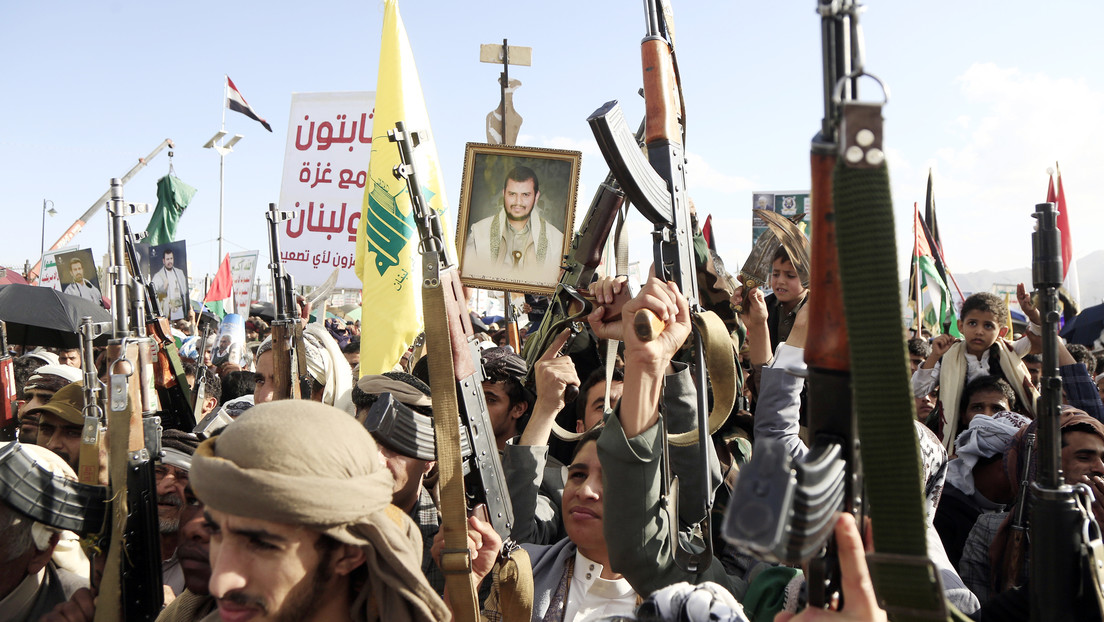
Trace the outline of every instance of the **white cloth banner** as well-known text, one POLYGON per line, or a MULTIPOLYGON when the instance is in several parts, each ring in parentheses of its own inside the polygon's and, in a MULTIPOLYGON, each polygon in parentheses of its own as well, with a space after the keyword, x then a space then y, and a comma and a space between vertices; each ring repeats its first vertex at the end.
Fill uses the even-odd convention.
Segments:
POLYGON ((281 257, 286 271, 293 276, 297 285, 320 286, 335 268, 340 268, 337 288, 361 289, 361 283, 354 272, 356 231, 360 217, 371 149, 375 92, 345 92, 341 93, 293 93, 279 205, 280 209, 293 212, 295 217, 279 225, 281 257))
POLYGON ((232 281, 233 312, 245 317, 249 317, 253 286, 259 253, 258 251, 244 251, 230 254, 229 259, 232 281))

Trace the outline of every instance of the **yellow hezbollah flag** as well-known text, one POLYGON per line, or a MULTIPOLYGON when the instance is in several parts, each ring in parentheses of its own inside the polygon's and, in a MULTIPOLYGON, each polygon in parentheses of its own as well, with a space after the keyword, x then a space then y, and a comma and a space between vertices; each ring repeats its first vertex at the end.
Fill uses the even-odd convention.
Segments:
POLYGON ((421 268, 418 247, 418 231, 414 222, 405 180, 394 177, 393 168, 400 163, 397 145, 388 140, 387 132, 394 129, 397 121, 404 121, 408 130, 422 132, 422 141, 416 150, 415 163, 424 196, 432 209, 444 213, 446 202, 440 167, 414 59, 396 0, 386 0, 372 131, 372 150, 357 236, 355 270, 363 285, 360 375, 379 374, 391 370, 422 329, 420 294, 421 268))

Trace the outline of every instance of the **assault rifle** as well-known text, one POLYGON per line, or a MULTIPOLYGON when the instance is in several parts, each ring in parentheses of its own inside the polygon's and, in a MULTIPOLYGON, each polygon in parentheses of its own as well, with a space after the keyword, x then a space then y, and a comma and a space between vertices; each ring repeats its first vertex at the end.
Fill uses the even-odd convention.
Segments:
POLYGON ((20 397, 16 394, 16 387, 13 360, 8 350, 6 330, 6 323, 0 320, 0 441, 11 441, 16 439, 19 422, 17 416, 16 400, 20 397))
POLYGON ((136 282, 127 275, 124 218, 134 207, 123 202, 121 182, 112 178, 109 208, 112 227, 112 275, 115 294, 113 336, 108 345, 108 430, 111 453, 109 463, 109 482, 113 501, 109 547, 96 620, 153 620, 159 613, 163 603, 160 545, 153 460, 160 455, 160 418, 152 415, 155 410, 155 398, 145 389, 152 384, 153 367, 150 338, 135 337, 129 326, 129 290, 136 282))
POLYGON ((274 399, 311 399, 313 380, 307 371, 306 356, 303 344, 303 326, 297 312, 298 306, 295 299, 293 277, 284 270, 279 248, 278 224, 294 216, 294 212, 277 210, 275 203, 270 203, 266 214, 270 246, 270 267, 274 288, 274 320, 271 325, 273 364, 275 380, 274 399))
MULTIPOLYGON (((608 238, 617 214, 621 211, 625 201, 625 193, 620 189, 612 170, 600 185, 571 243, 571 248, 555 291, 549 298, 549 304, 538 329, 528 336, 521 354, 526 359, 527 369, 524 384, 533 387, 536 363, 559 334, 566 328, 571 329, 573 336, 583 330, 583 322, 592 309, 591 303, 585 296, 602 259, 602 250, 608 238)), ((565 391, 565 403, 571 403, 578 395, 578 387, 570 384, 565 391)), ((637 142, 642 138, 644 126, 642 122, 636 136, 637 142)), ((557 424, 553 430, 562 438, 564 432, 557 424)), ((569 351, 574 336, 565 345, 564 352, 569 351)))
POLYGON ((441 472, 442 526, 445 542, 441 564, 457 614, 465 619, 477 613, 477 605, 470 579, 471 565, 467 545, 465 508, 471 513, 480 504, 486 505, 489 522, 506 543, 504 550, 509 551, 513 545, 509 537, 513 527, 513 510, 502 469, 482 387, 484 376, 477 342, 474 337, 456 264, 449 252, 439 214, 425 201, 414 166, 414 150, 420 139, 419 134, 408 132, 401 120, 387 137, 398 144, 401 164, 395 167, 394 176, 405 180, 411 204, 411 214, 418 228, 422 263, 422 292, 429 358, 438 464, 441 472), (465 477, 461 470, 459 428, 453 423, 458 416, 468 431, 474 459, 473 467, 465 477), (463 410, 457 402, 457 383, 463 399, 463 410))
POLYGON ((141 271, 136 247, 137 237, 131 230, 128 222, 124 220, 122 241, 131 276, 139 292, 136 302, 136 321, 157 347, 157 356, 154 368, 154 381, 161 410, 160 415, 165 427, 191 433, 197 421, 193 414, 195 407, 194 392, 189 386, 168 318, 160 310, 156 293, 151 283, 146 283, 141 271))
MULTIPOLYGON (((698 430, 668 437, 669 444, 699 444, 701 477, 697 490, 679 493, 678 477, 671 478, 669 461, 664 462, 665 475, 661 499, 671 515, 672 542, 678 543, 674 551, 675 564, 688 572, 699 573, 707 568, 712 558, 710 517, 713 487, 707 452, 710 434, 720 428, 735 403, 735 366, 732 348, 710 348, 719 354, 708 361, 716 379, 713 414, 709 414, 706 374, 705 343, 712 337, 729 339, 723 323, 714 313, 703 311, 699 298, 693 242, 693 229, 686 192, 684 143, 685 111, 678 76, 669 6, 665 0, 646 1, 647 27, 642 49, 646 113, 644 141, 648 151, 645 159, 627 126, 617 101, 608 102, 587 119, 611 171, 630 202, 653 224, 654 269, 658 279, 675 282, 687 299, 694 322, 692 361, 697 396, 698 430), (678 534, 679 518, 691 517, 689 531, 678 534), (688 512, 679 512, 680 498, 692 501, 688 512)), ((643 310, 633 321, 637 336, 648 341, 663 325, 653 314, 643 310)))
POLYGON ((834 548, 824 549, 831 537, 837 510, 861 514, 862 483, 851 401, 849 344, 839 276, 832 180, 838 152, 840 109, 832 93, 840 81, 851 94, 852 52, 851 38, 857 27, 851 12, 840 5, 821 1, 824 116, 811 148, 812 189, 812 225, 809 312, 810 324, 805 354, 808 371, 808 419, 812 442, 809 454, 803 462, 794 461, 782 444, 757 443, 752 462, 743 469, 732 497, 736 500, 756 498, 755 487, 771 490, 766 504, 734 503, 729 510, 724 534, 743 549, 768 561, 796 564, 808 561, 809 606, 824 608, 839 589, 839 570, 834 548))
POLYGON ((789 563, 808 562, 809 606, 826 608, 837 595, 843 608, 839 566, 831 536, 836 511, 847 511, 859 520, 869 510, 876 551, 867 557, 880 605, 896 620, 946 619, 948 615, 939 572, 927 554, 915 416, 900 325, 901 301, 883 294, 897 287, 896 254, 890 186, 883 152, 882 102, 858 102, 856 83, 862 75, 882 84, 864 69, 858 5, 851 0, 819 0, 818 7, 822 22, 825 114, 819 134, 813 139, 813 226, 809 337, 805 353, 809 382, 809 427, 814 439, 807 457, 797 462, 780 443, 757 443, 753 461, 741 471, 724 532, 741 550, 771 560, 789 563))
MULTIPOLYGON (((428 205, 417 182, 413 153, 419 139, 418 132, 407 132, 403 123, 398 122, 395 130, 388 132, 389 140, 398 143, 401 163, 394 175, 405 180, 409 190, 414 218, 419 230, 425 280, 432 281, 429 275, 434 275, 445 296, 453 373, 462 391, 462 416, 476 460, 465 480, 469 509, 474 509, 475 505, 486 504, 491 524, 504 539, 510 535, 513 523, 513 512, 498 455, 497 447, 490 423, 482 383, 485 379, 478 344, 471 327, 456 266, 444 245, 444 236, 439 214, 428 205)), ((431 380, 438 378, 433 373, 434 349, 430 327, 440 319, 426 314, 427 340, 431 365, 431 380)), ((437 385, 431 386, 436 412, 439 404, 437 385)), ((442 441, 439 434, 437 442, 439 448, 442 441)))
POLYGON ((1035 205, 1036 230, 1032 234, 1033 261, 1032 268, 1033 284, 1038 296, 1043 346, 1040 396, 1036 407, 1037 477, 1031 488, 1029 539, 1031 550, 1029 565, 1031 620, 1067 620, 1082 619, 1083 607, 1095 605, 1082 588, 1087 577, 1091 582, 1097 567, 1082 563, 1083 551, 1091 550, 1090 535, 1094 533, 1099 554, 1099 528, 1091 529, 1094 524, 1091 512, 1083 516, 1078 503, 1078 494, 1086 494, 1065 483, 1061 469, 1061 445, 1060 412, 1062 397, 1062 381, 1058 369, 1058 290, 1063 280, 1063 270, 1060 233, 1056 222, 1057 214, 1054 202, 1035 205))

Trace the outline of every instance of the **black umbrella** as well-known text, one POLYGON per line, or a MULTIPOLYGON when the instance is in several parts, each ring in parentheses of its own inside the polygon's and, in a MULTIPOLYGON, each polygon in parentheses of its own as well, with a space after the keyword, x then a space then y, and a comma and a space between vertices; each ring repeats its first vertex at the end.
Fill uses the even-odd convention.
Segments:
POLYGON ((251 304, 249 312, 251 316, 259 317, 269 323, 273 322, 275 317, 275 310, 272 302, 263 302, 251 304))
POLYGON ((1104 327, 1104 303, 1083 309, 1072 321, 1067 322, 1060 332, 1060 336, 1071 342, 1087 346, 1091 349, 1094 345, 1094 341, 1101 338, 1104 327))
POLYGON ((12 344, 37 345, 52 347, 79 348, 81 339, 79 332, 82 317, 91 317, 93 322, 112 322, 112 316, 97 304, 83 298, 66 294, 51 288, 18 284, 11 284, 0 287, 0 319, 6 323, 7 338, 12 344))

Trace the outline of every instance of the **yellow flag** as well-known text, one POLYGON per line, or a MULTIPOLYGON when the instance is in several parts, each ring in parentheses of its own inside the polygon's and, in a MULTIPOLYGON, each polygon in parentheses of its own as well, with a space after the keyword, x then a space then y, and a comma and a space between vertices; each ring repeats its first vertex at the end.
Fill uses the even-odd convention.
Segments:
POLYGON ((418 233, 405 180, 394 177, 393 168, 400 163, 397 144, 388 141, 387 132, 394 129, 397 121, 404 121, 408 130, 422 132, 422 140, 416 151, 415 164, 423 194, 431 208, 443 213, 447 204, 439 163, 414 59, 396 0, 386 0, 372 131, 372 149, 357 236, 355 271, 363 284, 360 375, 377 374, 391 370, 422 329, 422 318, 420 298, 421 266, 418 251, 418 233))

